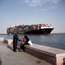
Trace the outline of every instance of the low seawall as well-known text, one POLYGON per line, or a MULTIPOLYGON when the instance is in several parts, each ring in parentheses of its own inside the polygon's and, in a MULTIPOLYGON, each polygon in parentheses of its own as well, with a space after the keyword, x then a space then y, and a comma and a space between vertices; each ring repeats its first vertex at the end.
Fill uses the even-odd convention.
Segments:
MULTIPOLYGON (((44 48, 45 46, 43 47, 43 49, 40 48, 38 48, 41 47, 40 45, 39 46, 35 44, 34 43, 32 47, 28 47, 26 48, 26 52, 29 53, 35 56, 34 56, 44 60, 54 65, 56 65, 55 61, 56 62, 56 55, 54 53, 49 52, 49 48, 46 47, 46 48, 44 48), (34 46, 34 47, 33 46, 34 46), (46 48, 47 48, 47 49, 46 48), (48 50, 47 50, 48 49, 48 50)), ((50 51, 52 51, 50 50, 50 51)))
POLYGON ((34 44, 30 47, 27 47, 26 52, 27 52, 41 59, 45 60, 53 65, 63 65, 64 63, 65 54, 65 50, 55 48, 46 46, 36 45, 38 44, 34 44))
MULTIPOLYGON (((53 65, 63 65, 64 63, 65 54, 65 50, 55 48, 51 47, 38 45, 33 43, 31 46, 27 46, 26 48, 26 52, 32 54, 34 56, 44 60, 52 64, 53 65)), ((12 50, 12 40, 10 38, 8 41, 8 48, 9 46, 12 50)))

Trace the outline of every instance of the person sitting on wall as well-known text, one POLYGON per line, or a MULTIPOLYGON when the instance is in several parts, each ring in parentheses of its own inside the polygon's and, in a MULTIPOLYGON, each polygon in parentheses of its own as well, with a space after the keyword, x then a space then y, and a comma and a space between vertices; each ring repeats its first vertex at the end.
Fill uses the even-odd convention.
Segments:
POLYGON ((26 47, 24 46, 26 45, 32 45, 31 41, 29 39, 27 35, 25 35, 22 39, 21 50, 22 48, 24 52, 26 47), (30 43, 31 43, 31 44, 30 44, 30 43))

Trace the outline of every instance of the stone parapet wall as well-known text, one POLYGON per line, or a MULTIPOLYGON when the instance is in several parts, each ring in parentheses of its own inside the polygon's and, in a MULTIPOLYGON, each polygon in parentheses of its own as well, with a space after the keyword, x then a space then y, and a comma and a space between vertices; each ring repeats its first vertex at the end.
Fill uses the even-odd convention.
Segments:
MULTIPOLYGON (((32 46, 27 46, 26 48, 26 52, 32 54, 32 55, 44 60, 45 60, 53 65, 63 65, 65 56, 65 50, 60 49, 46 46, 43 46, 36 44, 33 43, 32 46)), ((12 40, 9 40, 8 42, 8 46, 12 47, 12 40)))
POLYGON ((32 48, 28 47, 30 48, 26 48, 26 52, 32 54, 34 56, 44 60, 54 65, 56 65, 55 61, 56 63, 56 57, 51 55, 48 54, 50 53, 46 53, 43 51, 41 51, 37 49, 32 48))

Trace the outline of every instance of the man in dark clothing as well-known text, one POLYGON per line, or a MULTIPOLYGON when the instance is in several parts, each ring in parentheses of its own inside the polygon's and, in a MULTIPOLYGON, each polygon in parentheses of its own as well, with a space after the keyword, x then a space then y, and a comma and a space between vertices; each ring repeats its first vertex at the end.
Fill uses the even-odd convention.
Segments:
POLYGON ((16 32, 13 36, 13 51, 16 52, 17 47, 18 37, 17 33, 16 32))

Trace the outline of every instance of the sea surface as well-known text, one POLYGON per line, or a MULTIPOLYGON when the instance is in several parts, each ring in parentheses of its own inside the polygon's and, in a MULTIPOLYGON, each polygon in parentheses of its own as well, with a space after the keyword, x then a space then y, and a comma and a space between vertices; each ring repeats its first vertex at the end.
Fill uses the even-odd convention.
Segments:
MULTIPOLYGON (((54 34, 44 35, 28 35, 28 36, 32 42, 33 43, 41 45, 46 45, 47 46, 54 47, 62 49, 65 49, 65 34, 61 34, 57 33, 58 34, 54 34)), ((0 34, 0 38, 3 37, 1 38, 8 39, 12 39, 13 37, 13 35, 8 35, 0 34)), ((19 35, 20 39, 23 35, 19 35)))

